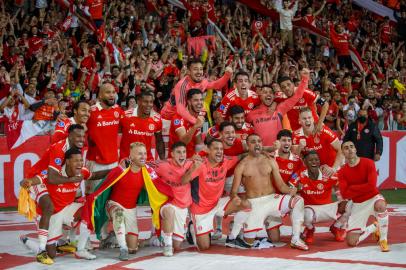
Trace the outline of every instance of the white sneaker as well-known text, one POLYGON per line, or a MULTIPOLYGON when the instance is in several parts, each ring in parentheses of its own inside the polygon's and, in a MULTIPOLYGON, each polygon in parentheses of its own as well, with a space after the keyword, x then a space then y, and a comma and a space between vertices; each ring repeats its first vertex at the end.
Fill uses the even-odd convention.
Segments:
POLYGON ((86 250, 79 250, 75 252, 75 257, 79 259, 93 260, 97 258, 96 255, 95 255, 91 253, 86 250))
POLYGON ((171 246, 164 246, 163 249, 163 255, 167 257, 169 257, 173 256, 173 247, 171 246))
POLYGON ((290 244, 291 248, 297 249, 305 251, 309 250, 309 248, 306 244, 305 242, 300 239, 294 240, 292 239, 290 244))

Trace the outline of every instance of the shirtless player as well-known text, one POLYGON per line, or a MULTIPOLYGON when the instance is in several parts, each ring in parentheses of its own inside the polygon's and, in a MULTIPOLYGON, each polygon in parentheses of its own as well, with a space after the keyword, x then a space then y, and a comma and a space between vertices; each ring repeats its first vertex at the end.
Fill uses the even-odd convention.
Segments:
POLYGON ((256 237, 258 231, 262 229, 265 221, 268 216, 274 217, 278 219, 289 212, 292 224, 292 237, 290 247, 308 251, 308 247, 300 238, 301 227, 304 219, 304 202, 302 198, 296 195, 297 189, 288 187, 283 181, 280 175, 276 161, 262 154, 262 141, 258 134, 252 134, 247 137, 248 152, 248 156, 237 165, 234 174, 234 180, 230 198, 238 197, 237 193, 241 182, 246 189, 246 196, 251 205, 251 211, 245 225, 244 232, 244 240, 250 245, 252 245, 256 237), (283 194, 276 194, 275 189, 272 183, 272 177, 276 186, 283 194))

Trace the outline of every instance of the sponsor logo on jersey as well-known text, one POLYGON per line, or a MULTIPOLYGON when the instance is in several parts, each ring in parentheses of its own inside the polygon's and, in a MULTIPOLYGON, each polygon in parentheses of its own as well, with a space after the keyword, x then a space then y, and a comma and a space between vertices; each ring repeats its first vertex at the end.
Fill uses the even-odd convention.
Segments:
POLYGON ((97 118, 99 119, 101 119, 104 118, 100 115, 99 114, 97 118))
POLYGON ((60 165, 62 164, 62 160, 59 158, 57 158, 54 160, 55 164, 60 165))
POLYGON ((147 132, 130 129, 128 132, 129 134, 133 135, 148 136, 152 136, 155 134, 152 132, 147 132))
POLYGON ((103 127, 117 125, 119 124, 119 121, 118 120, 114 120, 112 121, 105 121, 97 122, 97 127, 103 127))

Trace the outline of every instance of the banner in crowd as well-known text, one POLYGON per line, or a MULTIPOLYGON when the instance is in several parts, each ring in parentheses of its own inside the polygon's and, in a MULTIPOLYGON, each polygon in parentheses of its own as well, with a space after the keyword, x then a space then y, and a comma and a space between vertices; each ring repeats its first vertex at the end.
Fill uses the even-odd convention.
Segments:
MULTIPOLYGON (((19 182, 23 179, 24 175, 32 164, 38 161, 50 144, 50 136, 35 136, 20 146, 10 151, 7 145, 7 141, 5 137, 0 137, 0 207, 8 207, 17 205, 17 197, 20 189, 19 182)), ((384 151, 380 161, 376 163, 379 177, 378 180, 378 186, 382 189, 406 188, 406 164, 404 160, 406 156, 406 132, 398 132, 383 132, 384 144, 384 151)))
MULTIPOLYGON (((260 3, 260 0, 237 0, 252 9, 258 13, 265 16, 270 17, 272 21, 279 20, 279 13, 274 10, 269 9, 265 6, 260 3)), ((302 19, 300 20, 292 22, 294 26, 300 28, 305 31, 318 36, 325 39, 329 40, 329 36, 326 33, 302 19)), ((356 68, 360 71, 367 71, 366 66, 357 50, 353 47, 351 45, 349 49, 350 51, 350 55, 353 63, 356 68)))
POLYGON ((371 12, 376 14, 382 17, 388 16, 391 21, 396 22, 396 20, 394 17, 394 13, 393 15, 394 10, 390 8, 372 0, 354 0, 351 2, 361 7, 366 9, 371 12))

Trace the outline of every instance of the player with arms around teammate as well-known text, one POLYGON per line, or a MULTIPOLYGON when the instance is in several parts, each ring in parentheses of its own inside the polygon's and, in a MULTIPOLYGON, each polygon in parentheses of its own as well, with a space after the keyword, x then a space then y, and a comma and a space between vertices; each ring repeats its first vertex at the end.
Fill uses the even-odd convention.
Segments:
MULTIPOLYGON (((68 180, 67 177, 62 175, 62 166, 65 162, 65 152, 71 147, 75 147, 79 149, 83 148, 85 137, 84 127, 78 124, 72 124, 68 130, 68 137, 64 140, 50 146, 38 162, 32 166, 25 179, 21 181, 20 185, 30 190, 30 195, 36 203, 37 206, 41 214, 38 224, 38 236, 39 242, 37 260, 39 262, 47 264, 46 262, 49 261, 49 257, 45 250, 49 232, 49 225, 50 219, 54 211, 54 206, 46 186, 45 180, 51 177, 53 181, 63 182, 68 180)), ((57 247, 59 251, 68 252, 73 252, 76 250, 73 245, 65 244, 57 247)), ((81 182, 82 178, 83 177, 75 176, 70 178, 70 181, 75 182, 81 182)), ((26 244, 27 239, 23 237, 21 240, 26 244)))
POLYGON ((193 236, 197 236, 195 242, 200 251, 210 248, 210 234, 213 230, 213 222, 214 216, 224 216, 242 210, 249 208, 249 204, 246 200, 242 200, 236 196, 235 198, 225 197, 221 198, 223 193, 227 170, 231 168, 240 160, 242 156, 236 157, 224 157, 223 152, 223 142, 217 139, 213 139, 208 144, 208 156, 204 158, 202 162, 195 160, 191 168, 185 174, 182 178, 182 184, 191 183, 193 203, 190 208, 194 227, 194 232, 193 236))
POLYGON ((280 217, 290 213, 292 225, 292 232, 291 247, 303 250, 308 250, 308 246, 300 239, 300 232, 304 217, 304 202, 302 198, 296 195, 297 189, 293 187, 288 187, 283 181, 280 175, 276 161, 262 154, 262 141, 258 134, 253 134, 248 136, 247 140, 248 150, 248 156, 241 162, 237 166, 234 173, 234 180, 231 195, 233 199, 238 198, 238 188, 242 182, 245 189, 247 198, 251 204, 251 211, 246 221, 244 232, 244 240, 248 245, 252 245, 256 237, 258 231, 262 229, 265 221, 269 215, 275 219, 275 223, 281 223, 280 217), (283 195, 275 193, 275 189, 272 184, 272 179, 274 179, 276 185, 283 195))
POLYGON ((291 179, 290 184, 301 187, 300 190, 300 194, 303 198, 305 203, 304 216, 304 223, 305 229, 303 234, 304 240, 307 244, 313 243, 314 233, 315 229, 314 224, 322 222, 334 221, 334 225, 331 225, 330 230, 335 237, 336 241, 344 241, 346 232, 345 229, 352 205, 352 202, 343 201, 338 191, 338 181, 336 176, 328 177, 320 171, 320 160, 316 151, 312 150, 304 155, 304 161, 306 168, 301 171, 296 179, 291 179), (336 194, 339 201, 333 202, 332 199, 332 190, 336 188, 336 194))
POLYGON ((347 244, 350 246, 356 246, 373 233, 376 239, 379 239, 379 243, 381 251, 385 252, 389 251, 387 238, 389 222, 389 218, 384 197, 380 194, 377 188, 377 173, 374 161, 366 158, 358 157, 356 151, 356 147, 352 141, 344 141, 341 146, 346 162, 346 163, 338 172, 339 185, 341 194, 344 199, 353 200, 353 205, 348 222, 347 235, 347 244), (372 214, 378 221, 368 226, 367 225, 368 219, 372 214))

